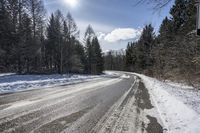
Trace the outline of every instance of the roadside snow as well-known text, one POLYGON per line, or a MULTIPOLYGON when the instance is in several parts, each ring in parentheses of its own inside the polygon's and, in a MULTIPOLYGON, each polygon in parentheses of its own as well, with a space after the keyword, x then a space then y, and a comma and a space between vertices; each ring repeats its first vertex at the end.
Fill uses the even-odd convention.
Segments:
POLYGON ((52 87, 52 86, 72 84, 94 79, 96 78, 100 78, 101 76, 80 75, 57 75, 59 74, 51 75, 23 75, 5 74, 0 74, 3 76, 0 76, 0 94, 2 93, 6 93, 22 91, 27 90, 39 88, 44 87, 52 87))
POLYGON ((150 93, 152 102, 157 109, 159 113, 157 116, 158 119, 161 118, 162 122, 163 123, 167 133, 199 133, 200 129, 200 93, 194 90, 190 87, 184 86, 182 88, 176 84, 177 85, 171 84, 173 83, 168 84, 149 77, 143 75, 137 74, 135 75, 137 75, 141 78, 149 92, 150 93))
POLYGON ((4 76, 15 75, 15 73, 0 73, 0 77, 4 76))
POLYGON ((111 71, 104 71, 104 75, 105 74, 109 76, 114 77, 116 76, 117 77, 121 75, 119 72, 111 71))
POLYGON ((198 91, 192 87, 187 85, 185 85, 181 83, 175 83, 167 81, 167 84, 170 86, 166 88, 166 91, 172 95, 176 96, 177 100, 178 99, 188 106, 194 110, 199 114, 200 114, 200 91, 198 91))
POLYGON ((190 89, 194 89, 195 88, 191 86, 187 86, 189 85, 183 83, 179 83, 173 82, 169 80, 167 80, 164 82, 171 86, 176 87, 180 89, 180 88, 183 89, 188 89, 186 90, 190 89))
POLYGON ((124 74, 120 77, 124 79, 129 79, 131 77, 128 75, 124 74))

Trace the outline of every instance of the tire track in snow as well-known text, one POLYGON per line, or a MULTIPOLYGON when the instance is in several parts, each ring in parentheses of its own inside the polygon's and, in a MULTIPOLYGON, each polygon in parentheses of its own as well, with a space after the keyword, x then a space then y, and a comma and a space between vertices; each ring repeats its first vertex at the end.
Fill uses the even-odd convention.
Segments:
MULTIPOLYGON (((27 103, 23 104, 19 106, 20 102, 14 103, 9 107, 2 110, 0 110, 1 117, 0 124, 0 131, 2 132, 6 131, 10 132, 14 131, 21 132, 28 132, 40 126, 48 123, 54 120, 58 119, 67 115, 69 115, 69 113, 65 113, 65 112, 69 112, 69 103, 68 105, 66 101, 68 101, 69 97, 69 95, 85 93, 87 92, 94 91, 108 85, 112 85, 122 80, 120 79, 108 79, 110 80, 103 81, 99 83, 89 85, 89 86, 76 89, 77 90, 71 90, 70 92, 66 91, 66 93, 64 90, 59 93, 52 93, 49 97, 45 98, 45 97, 37 101, 32 100, 33 104, 32 102, 28 103, 27 100, 28 101, 32 99, 27 99, 26 101, 27 103), (51 105, 48 105, 50 101, 51 105), (63 114, 64 115, 59 115, 59 114, 63 114)), ((74 102, 70 103, 74 106, 74 102)), ((81 108, 79 107, 81 106, 77 107, 77 110, 81 108)), ((76 104, 79 105, 79 103, 76 104)))
MULTIPOLYGON (((131 119, 127 118, 130 116, 128 115, 135 117, 134 115, 129 115, 132 113, 134 113, 134 108, 132 108, 133 106, 134 101, 133 96, 136 91, 137 91, 138 83, 138 79, 137 81, 135 76, 135 81, 132 85, 130 89, 112 106, 109 110, 99 122, 91 131, 90 133, 115 133, 122 132, 129 129, 125 129, 124 127, 128 125, 126 124, 134 124, 134 118, 132 122, 126 123, 131 119)), ((129 131, 133 132, 134 128, 134 126, 130 126, 125 128, 133 128, 129 131)))

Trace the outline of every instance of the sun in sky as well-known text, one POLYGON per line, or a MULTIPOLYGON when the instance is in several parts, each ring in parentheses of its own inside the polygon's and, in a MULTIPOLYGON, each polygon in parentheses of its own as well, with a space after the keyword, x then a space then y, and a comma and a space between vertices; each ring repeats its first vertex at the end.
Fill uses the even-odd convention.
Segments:
POLYGON ((72 7, 76 7, 78 3, 78 0, 63 0, 65 3, 72 7))

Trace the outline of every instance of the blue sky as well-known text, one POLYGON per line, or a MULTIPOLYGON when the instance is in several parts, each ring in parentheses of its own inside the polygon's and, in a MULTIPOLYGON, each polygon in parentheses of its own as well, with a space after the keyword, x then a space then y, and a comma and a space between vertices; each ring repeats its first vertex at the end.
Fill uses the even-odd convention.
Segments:
POLYGON ((58 9, 59 9, 64 13, 62 14, 67 14, 67 12, 70 12, 75 20, 81 32, 81 38, 84 33, 87 26, 91 24, 99 38, 103 50, 110 50, 110 49, 114 50, 121 49, 126 47, 128 41, 133 41, 138 39, 141 32, 142 27, 143 27, 147 24, 151 23, 155 27, 155 31, 157 32, 161 23, 165 16, 169 16, 169 10, 173 3, 172 1, 168 6, 157 12, 153 11, 151 4, 147 4, 135 5, 136 0, 45 0, 45 4, 48 15, 58 9))

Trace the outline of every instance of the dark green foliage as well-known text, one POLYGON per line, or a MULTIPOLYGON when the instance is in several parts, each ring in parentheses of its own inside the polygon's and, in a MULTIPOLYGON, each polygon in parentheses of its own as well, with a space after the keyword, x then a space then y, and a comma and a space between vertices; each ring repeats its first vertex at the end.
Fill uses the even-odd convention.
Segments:
POLYGON ((74 51, 74 56, 73 65, 72 72, 79 73, 84 73, 86 62, 86 57, 84 48, 82 44, 78 41, 75 42, 74 51))
POLYGON ((42 25, 44 24, 42 18, 45 12, 41 9, 45 9, 41 0, 32 0, 27 1, 23 0, 2 0, 0 3, 0 8, 1 6, 0 13, 0 35, 1 33, 0 44, 1 53, 0 66, 1 66, 0 71, 8 72, 11 71, 21 73, 28 73, 31 71, 33 72, 38 71, 40 67, 37 65, 41 64, 41 48, 42 44, 41 42, 41 38, 43 35, 42 25), (34 5, 33 7, 33 3, 34 1, 34 5))
POLYGON ((175 3, 170 12, 172 16, 171 19, 166 18, 163 22, 160 28, 160 34, 158 37, 158 45, 155 50, 154 50, 157 55, 156 58, 156 62, 155 66, 161 66, 159 67, 161 68, 157 67, 157 70, 161 71, 154 74, 160 77, 166 78, 185 79, 190 82, 193 76, 193 82, 197 79, 199 72, 200 71, 196 69, 198 66, 192 62, 200 55, 200 51, 198 49, 199 45, 199 41, 198 37, 196 37, 194 32, 196 28, 196 11, 195 0, 176 0, 175 3), (162 68, 162 73, 161 70, 162 68))
POLYGON ((126 65, 128 70, 132 71, 136 71, 137 67, 136 69, 137 56, 137 52, 136 54, 137 50, 136 46, 137 47, 136 45, 138 44, 134 43, 129 43, 126 50, 126 65))
POLYGON ((178 32, 180 28, 184 26, 185 23, 187 18, 186 7, 186 0, 176 0, 175 3, 175 4, 171 9, 170 14, 172 15, 172 19, 174 32, 178 32))
POLYGON ((0 3, 0 68, 0 72, 8 72, 29 73, 60 73, 60 74, 73 72, 80 73, 87 73, 98 74, 102 73, 103 69, 103 61, 101 53, 101 49, 97 38, 93 39, 94 32, 91 26, 86 33, 90 36, 89 43, 91 43, 90 50, 90 55, 87 54, 87 48, 83 47, 79 40, 79 32, 76 24, 73 18, 69 12, 65 18, 59 10, 58 10, 50 16, 45 28, 45 11, 44 6, 42 0, 1 0, 0 3), (88 63, 88 59, 90 60, 88 63))
POLYGON ((95 35, 94 31, 90 25, 89 25, 87 29, 86 30, 85 36, 86 44, 86 64, 85 69, 87 73, 94 74, 101 74, 103 72, 104 68, 104 63, 103 59, 102 50, 101 50, 99 42, 96 36, 95 35))
POLYGON ((160 27, 159 34, 156 38, 153 32, 153 28, 149 25, 144 28, 141 37, 138 42, 134 43, 129 43, 127 47, 126 54, 126 64, 129 71, 133 71, 143 73, 160 78, 166 79, 179 80, 186 80, 189 84, 194 85, 197 83, 200 83, 200 43, 199 37, 195 36, 196 22, 196 11, 195 0, 175 0, 175 5, 170 9, 171 18, 166 17, 163 21, 160 27))
POLYGON ((92 57, 92 68, 93 66, 92 71, 92 73, 97 74, 101 74, 103 72, 104 68, 104 63, 102 54, 102 50, 101 50, 99 42, 97 38, 98 37, 94 37, 92 41, 93 56, 92 57))
POLYGON ((127 70, 126 67, 126 60, 125 51, 123 50, 118 51, 120 52, 116 51, 110 51, 104 54, 104 68, 107 70, 116 70, 123 71, 127 70))
POLYGON ((11 52, 12 40, 11 42, 12 36, 12 30, 11 17, 7 9, 7 8, 6 4, 7 6, 6 0, 1 0, 0 3, 0 19, 1 17, 0 22, 0 58, 1 56, 0 61, 0 72, 3 71, 8 71, 6 70, 9 65, 10 65, 10 61, 8 59, 12 58, 11 57, 11 52))
POLYGON ((47 28, 47 44, 46 42, 47 55, 46 55, 48 59, 47 62, 48 65, 49 63, 49 68, 53 71, 57 71, 58 73, 62 73, 62 63, 63 59, 62 55, 63 49, 62 28, 62 17, 63 17, 60 11, 59 10, 54 13, 56 14, 52 14, 49 24, 47 28))
POLYGON ((154 38, 155 40, 154 30, 152 26, 151 25, 147 25, 143 30, 143 31, 139 40, 135 43, 129 43, 127 47, 126 54, 126 62, 127 68, 131 71, 139 72, 143 72, 145 70, 151 70, 153 66, 153 61, 152 50, 154 46, 154 38))

